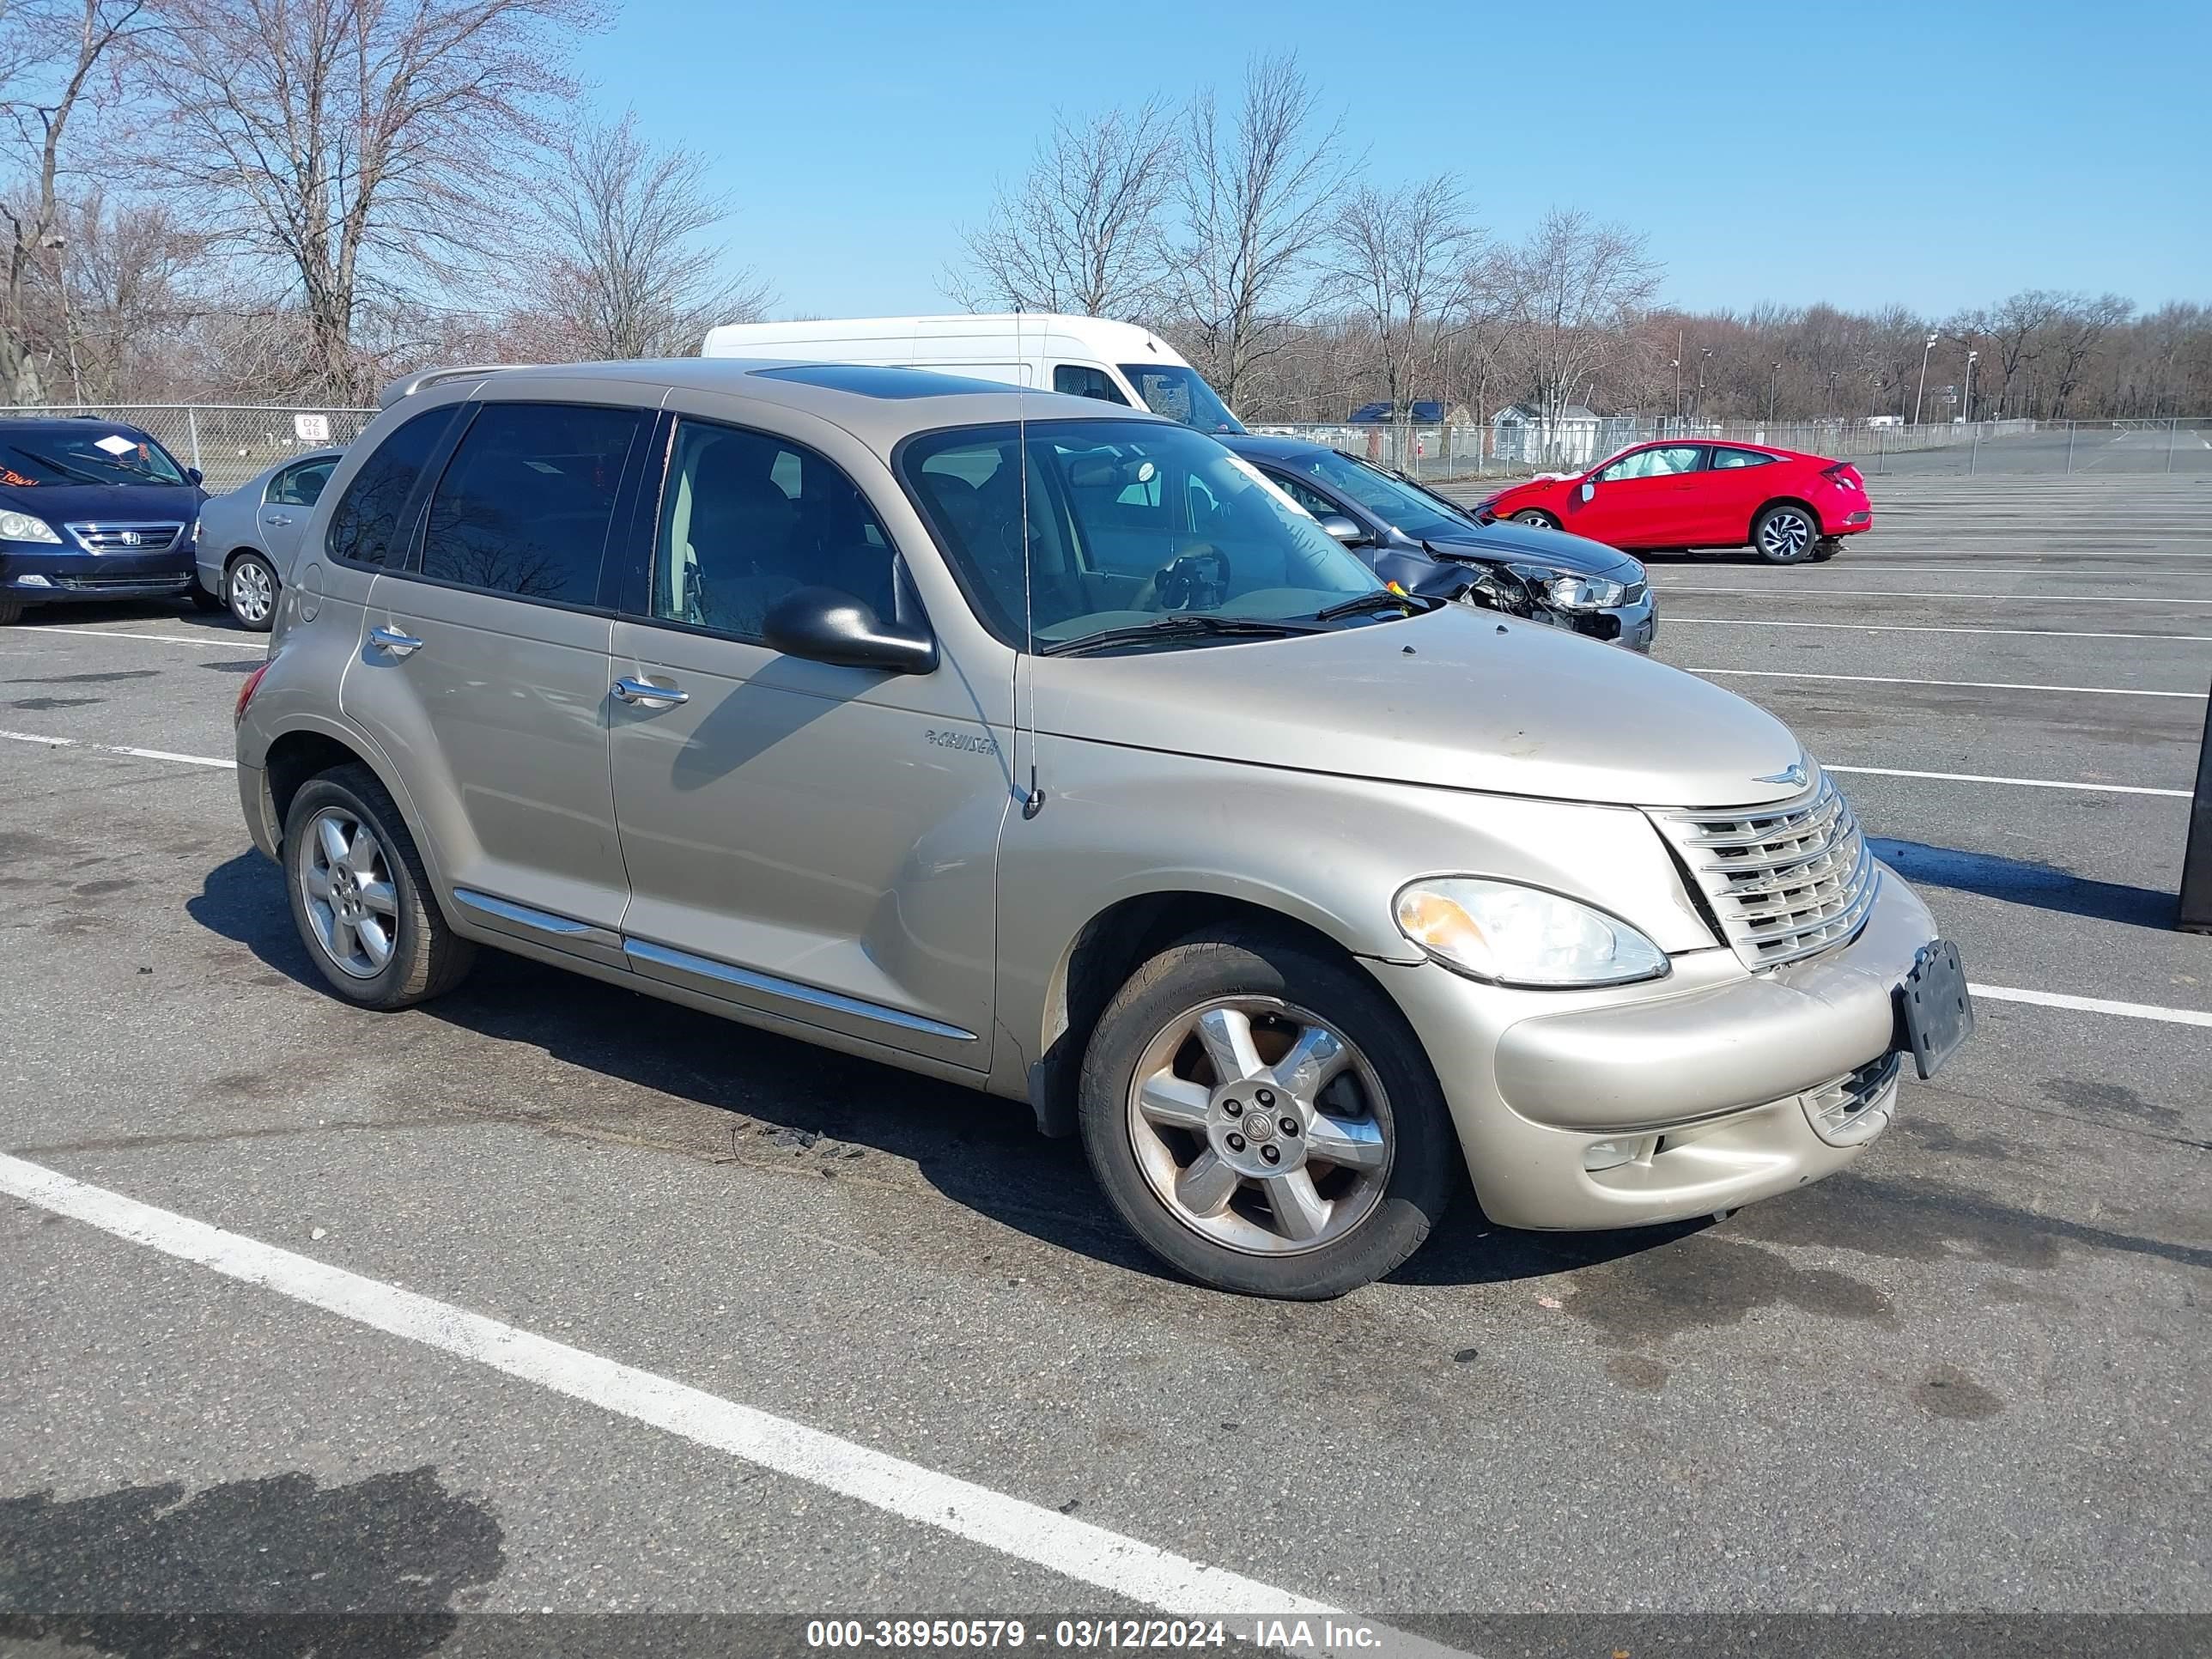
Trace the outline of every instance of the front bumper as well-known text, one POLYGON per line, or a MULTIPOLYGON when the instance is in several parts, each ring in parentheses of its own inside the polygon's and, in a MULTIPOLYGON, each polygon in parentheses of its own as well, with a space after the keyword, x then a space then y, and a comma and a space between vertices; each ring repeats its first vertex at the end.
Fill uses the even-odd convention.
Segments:
POLYGON ((197 579, 194 547, 188 537, 178 545, 159 552, 89 552, 66 544, 0 541, 0 598, 30 604, 112 601, 134 599, 177 597, 188 593, 197 579))
POLYGON ((1869 921, 1850 944, 1766 973, 1747 974, 1725 948, 1675 957, 1674 974, 1657 983, 1576 994, 1575 1006, 1560 1007, 1555 993, 1515 992, 1475 983, 1434 964, 1368 963, 1417 1030, 1443 1085, 1482 1206, 1494 1221, 1520 1228, 1590 1230, 1647 1224, 1705 1215, 1784 1192, 1842 1169, 1878 1135, 1894 1109, 1896 1085, 1884 1059, 1899 1046, 1894 992, 1936 933, 1927 910, 1903 881, 1884 868, 1869 921), (1628 1157, 1610 1170, 1588 1170, 1584 1159, 1601 1141, 1628 1157))
POLYGON ((1569 612, 1546 608, 1538 611, 1534 618, 1557 627, 1646 653, 1653 647, 1656 629, 1656 602, 1647 586, 1644 596, 1636 602, 1599 611, 1569 612))

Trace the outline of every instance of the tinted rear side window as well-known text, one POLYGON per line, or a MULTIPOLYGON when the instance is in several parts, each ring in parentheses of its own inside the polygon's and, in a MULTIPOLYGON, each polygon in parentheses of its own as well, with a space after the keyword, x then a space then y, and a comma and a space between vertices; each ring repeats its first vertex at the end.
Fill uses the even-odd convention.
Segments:
POLYGON ((423 470, 457 412, 455 404, 424 412, 403 424, 386 439, 352 479, 333 514, 325 539, 331 556, 357 564, 383 566, 403 553, 400 516, 423 470))
POLYGON ((462 439, 429 501, 420 570, 426 577, 533 599, 591 606, 598 602, 601 565, 628 452, 647 417, 640 410, 594 406, 498 403, 484 405, 462 439))

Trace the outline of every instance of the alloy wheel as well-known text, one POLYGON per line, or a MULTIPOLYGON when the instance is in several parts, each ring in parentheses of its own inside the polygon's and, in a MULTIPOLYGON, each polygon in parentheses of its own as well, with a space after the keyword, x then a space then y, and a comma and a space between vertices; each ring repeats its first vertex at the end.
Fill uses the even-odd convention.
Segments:
POLYGON ((316 940, 332 963, 350 976, 374 979, 391 962, 398 921, 398 904, 386 853, 368 825, 356 814, 333 805, 317 813, 306 828, 299 877, 306 908, 316 940))
POLYGON ((1769 514, 1761 525, 1759 536, 1759 548, 1762 555, 1778 562, 1794 562, 1804 557, 1814 540, 1814 526, 1804 514, 1793 509, 1781 509, 1769 514))
POLYGON ((1182 1224, 1217 1243, 1249 1254, 1275 1256, 1310 1251, 1340 1240, 1371 1217, 1387 1187, 1394 1152, 1388 1101, 1373 1066, 1351 1042, 1327 1022, 1273 998, 1239 997, 1210 1000, 1170 1021, 1147 1045, 1134 1070, 1127 1101, 1127 1126, 1138 1163, 1154 1194, 1182 1224))
POLYGON ((240 621, 256 627, 268 618, 274 604, 273 586, 267 568, 255 558, 243 558, 234 566, 229 579, 229 599, 240 621))

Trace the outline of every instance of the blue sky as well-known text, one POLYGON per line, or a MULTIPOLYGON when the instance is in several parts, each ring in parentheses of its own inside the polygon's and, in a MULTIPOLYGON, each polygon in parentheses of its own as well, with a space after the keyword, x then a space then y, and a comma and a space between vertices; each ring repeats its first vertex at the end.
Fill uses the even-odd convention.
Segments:
POLYGON ((616 27, 580 54, 593 100, 611 112, 635 105, 649 135, 703 150, 738 206, 725 239, 775 285, 779 315, 896 313, 950 308, 939 276, 1000 180, 1019 175, 1057 107, 1076 112, 1212 84, 1230 94, 1252 51, 1293 48, 1382 184, 1452 170, 1494 234, 1518 235, 1551 204, 1581 207, 1645 231, 1667 270, 1666 299, 1696 308, 1827 301, 1855 307, 1898 301, 1936 314, 2030 287, 2116 290, 2145 304, 2212 298, 2212 119, 2203 78, 2212 37, 2203 6, 2011 3, 1674 5, 1431 0, 1395 4, 1115 0, 1106 4, 626 0, 616 27))

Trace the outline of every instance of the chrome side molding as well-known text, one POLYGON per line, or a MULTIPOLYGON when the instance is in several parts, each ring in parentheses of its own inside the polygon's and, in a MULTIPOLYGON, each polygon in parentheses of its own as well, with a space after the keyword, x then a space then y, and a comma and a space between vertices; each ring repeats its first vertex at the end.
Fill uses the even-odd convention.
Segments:
POLYGON ((875 1003, 751 970, 633 938, 624 937, 620 945, 627 957, 816 1007, 868 1019, 910 1032, 960 1042, 976 1042, 976 1034, 950 1024, 875 1003))
POLYGON ((587 943, 611 949, 622 948, 623 942, 616 932, 465 888, 453 889, 455 902, 478 913, 531 929, 563 943, 587 943))

